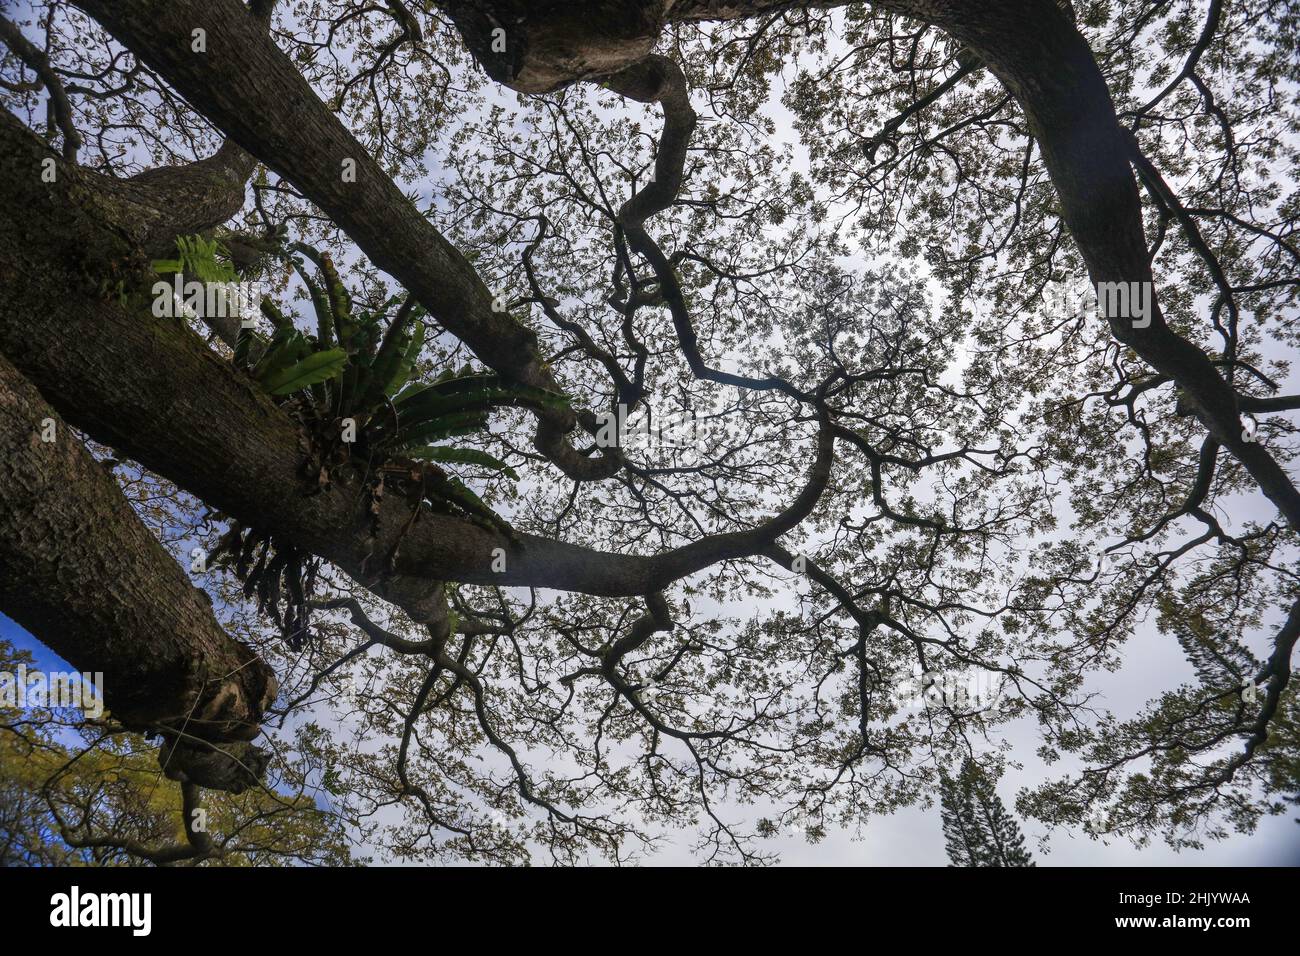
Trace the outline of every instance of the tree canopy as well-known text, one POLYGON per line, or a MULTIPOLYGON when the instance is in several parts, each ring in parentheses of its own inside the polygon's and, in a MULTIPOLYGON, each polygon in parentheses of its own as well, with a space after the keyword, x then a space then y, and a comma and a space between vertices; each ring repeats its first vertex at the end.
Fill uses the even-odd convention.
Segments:
POLYGON ((1300 792, 1300 704, 1290 670, 1300 626, 1297 394, 1300 16, 1286 0, 570 0, 348 0, 39 0, 0 16, 0 609, 79 670, 102 673, 110 717, 63 726, 0 711, 0 787, 20 795, 0 827, 16 860, 336 864, 369 854, 403 861, 637 860, 683 829, 703 862, 768 862, 776 834, 821 835, 961 790, 1019 833, 989 783, 1008 765, 1039 760, 1051 774, 1016 794, 1017 815, 1043 832, 1195 848, 1287 811, 1300 792), (1116 713, 1102 692, 1110 673, 1158 648, 1166 665, 1141 675, 1147 704, 1116 713), (212 807, 206 833, 184 825, 198 806, 212 807))

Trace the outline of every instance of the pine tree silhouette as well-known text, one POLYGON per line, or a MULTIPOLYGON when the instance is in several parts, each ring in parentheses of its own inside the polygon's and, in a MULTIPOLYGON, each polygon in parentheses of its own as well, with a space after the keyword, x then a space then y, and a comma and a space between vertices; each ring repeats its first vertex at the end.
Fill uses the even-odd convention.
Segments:
POLYGON ((974 761, 967 757, 955 779, 943 774, 941 778, 941 816, 950 865, 965 867, 1031 867, 1036 865, 1024 844, 1024 839, 1014 818, 1005 808, 994 787, 994 783, 974 761))

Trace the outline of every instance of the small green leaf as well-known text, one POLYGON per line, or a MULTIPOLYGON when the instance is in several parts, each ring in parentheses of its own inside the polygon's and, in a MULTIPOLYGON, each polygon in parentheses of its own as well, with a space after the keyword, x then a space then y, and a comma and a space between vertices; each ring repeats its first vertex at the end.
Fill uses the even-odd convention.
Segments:
POLYGON ((414 446, 419 447, 431 442, 458 435, 468 434, 480 431, 486 426, 486 416, 480 412, 460 412, 441 416, 404 423, 390 443, 393 448, 414 446))
POLYGON ((278 329, 271 339, 266 350, 252 372, 253 377, 258 381, 264 383, 267 379, 293 364, 310 352, 310 347, 303 335, 290 325, 284 328, 278 329))
POLYGON ((347 365, 348 354, 342 349, 337 348, 314 353, 296 364, 270 376, 262 384, 271 395, 284 395, 336 377, 342 373, 347 365))
POLYGON ((417 324, 414 328, 406 348, 402 355, 397 368, 385 384, 384 395, 393 396, 407 381, 423 347, 425 330, 423 324, 417 324))
POLYGON ((518 480, 518 474, 507 464, 489 453, 474 448, 441 446, 429 446, 408 452, 409 458, 446 463, 459 463, 480 465, 505 474, 513 480, 518 480))

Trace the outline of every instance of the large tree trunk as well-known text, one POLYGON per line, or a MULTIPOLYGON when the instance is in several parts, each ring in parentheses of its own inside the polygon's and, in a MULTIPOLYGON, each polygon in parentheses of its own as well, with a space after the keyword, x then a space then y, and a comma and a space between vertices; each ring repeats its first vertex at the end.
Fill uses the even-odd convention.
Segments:
POLYGON ((216 621, 210 603, 139 520, 109 474, 99 465, 31 383, 0 356, 0 548, 0 608, 81 671, 104 674, 101 690, 114 717, 132 730, 161 731, 170 742, 181 741, 165 770, 202 784, 236 791, 254 782, 261 769, 255 749, 238 745, 258 735, 262 714, 275 698, 276 682, 269 667, 245 645, 229 637, 216 621))

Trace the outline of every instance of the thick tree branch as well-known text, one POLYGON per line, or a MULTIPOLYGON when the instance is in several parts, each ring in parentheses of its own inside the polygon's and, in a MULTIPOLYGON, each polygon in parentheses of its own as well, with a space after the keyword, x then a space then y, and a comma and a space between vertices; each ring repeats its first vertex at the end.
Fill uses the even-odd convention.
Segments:
MULTIPOLYGON (((221 778, 231 767, 214 745, 248 741, 259 733, 262 714, 275 697, 276 683, 269 667, 245 645, 230 638, 216 622, 210 605, 174 560, 141 524, 109 474, 93 459, 38 391, 0 356, 0 446, 7 450, 0 463, 0 607, 79 670, 103 674, 102 694, 118 720, 134 730, 189 734, 221 765, 218 775, 208 774, 209 783, 235 790, 251 782, 240 774, 221 778)), ((183 774, 189 765, 183 752, 171 769, 183 774)))
MULTIPOLYGON (((444 328, 462 340, 486 365, 524 384, 553 391, 560 390, 545 363, 534 332, 504 311, 493 310, 494 296, 461 253, 436 230, 319 98, 262 27, 236 0, 84 0, 78 4, 168 81, 212 122, 299 189, 346 231, 376 266, 397 278, 444 328), (189 39, 194 29, 206 30, 207 52, 192 53, 189 39)), ((622 466, 617 455, 591 459, 576 452, 564 436, 577 422, 572 412, 542 411, 534 445, 573 479, 607 478, 622 466)))
POLYGON ((424 509, 413 523, 410 503, 388 495, 375 515, 355 481, 341 478, 325 490, 309 487, 302 477, 301 434, 293 421, 244 375, 210 351, 176 320, 155 318, 137 295, 153 278, 137 252, 89 194, 96 184, 74 167, 60 165, 54 183, 42 182, 38 171, 49 150, 13 117, 0 113, 0 196, 32 213, 23 220, 0 220, 0 350, 41 388, 50 402, 81 428, 248 526, 264 529, 338 565, 353 578, 423 622, 438 611, 429 602, 437 581, 548 587, 607 596, 643 595, 720 561, 752 556, 807 517, 828 481, 834 453, 829 423, 820 426, 817 457, 806 485, 791 505, 754 529, 714 535, 654 556, 612 554, 531 535, 512 538, 496 530, 424 509), (124 296, 99 292, 113 267, 127 292, 124 296))

